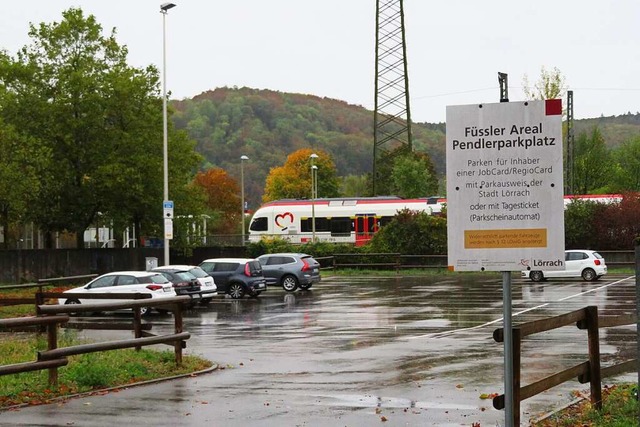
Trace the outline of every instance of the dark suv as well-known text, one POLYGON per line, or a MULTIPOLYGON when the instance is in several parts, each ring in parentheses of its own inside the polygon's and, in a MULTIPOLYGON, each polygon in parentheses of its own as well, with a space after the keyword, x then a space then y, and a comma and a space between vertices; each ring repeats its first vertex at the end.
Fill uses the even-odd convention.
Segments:
POLYGON ((246 294, 255 297, 267 289, 266 281, 260 264, 256 259, 234 258, 217 258, 204 260, 199 266, 208 274, 214 278, 218 291, 226 293, 235 299, 240 299, 246 294))
POLYGON ((281 285, 287 292, 293 292, 299 287, 304 290, 309 289, 313 283, 321 281, 320 272, 320 264, 310 255, 302 253, 277 253, 263 255, 258 258, 268 285, 281 285))

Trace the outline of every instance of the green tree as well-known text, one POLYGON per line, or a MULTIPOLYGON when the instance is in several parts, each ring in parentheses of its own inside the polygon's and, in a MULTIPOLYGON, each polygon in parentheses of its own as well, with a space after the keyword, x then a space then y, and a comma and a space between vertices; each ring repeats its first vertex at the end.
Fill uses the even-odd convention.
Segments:
MULTIPOLYGON (((143 235, 142 227, 158 229, 162 216, 162 114, 158 72, 154 67, 134 68, 127 65, 127 48, 116 43, 115 29, 107 36, 102 36, 102 28, 92 15, 85 17, 81 9, 72 8, 62 13, 62 21, 30 27, 31 44, 21 49, 15 59, 1 62, 0 79, 8 89, 1 115, 16 128, 42 142, 51 152, 52 160, 42 175, 37 219, 40 226, 47 231, 72 231, 76 233, 78 247, 83 247, 83 232, 101 214, 122 226, 135 225, 137 237, 143 235)), ((193 152, 194 143, 172 129, 169 137, 170 189, 179 198, 193 175, 201 157, 193 152)))
POLYGON ((438 180, 436 176, 435 169, 429 158, 426 154, 413 152, 399 157, 395 160, 391 174, 393 193, 404 198, 412 198, 428 196, 437 194, 438 190, 438 180))
POLYGON ((605 204, 592 201, 576 199, 567 205, 564 213, 565 231, 565 244, 567 249, 590 248, 595 248, 597 243, 598 235, 595 224, 595 220, 606 208, 605 204))
POLYGON ((526 99, 535 100, 555 99, 564 97, 567 89, 565 78, 562 74, 559 69, 555 67, 549 71, 543 66, 540 73, 539 80, 534 83, 532 88, 528 80, 528 76, 525 74, 523 78, 523 91, 526 99))
POLYGON ((636 136, 624 142, 619 146, 613 149, 612 153, 615 169, 613 175, 613 184, 611 190, 617 192, 640 192, 640 136, 636 136))
POLYGON ((351 174, 342 178, 341 194, 345 197, 363 197, 372 196, 372 189, 371 176, 370 174, 356 175, 351 174))
POLYGON ((16 240, 18 236, 11 235, 10 231, 13 227, 17 227, 26 220, 30 219, 31 207, 37 203, 37 196, 40 185, 40 173, 48 159, 48 151, 32 139, 18 134, 13 128, 4 124, 0 118, 0 225, 4 231, 5 237, 3 245, 5 249, 9 247, 9 243, 16 240))
POLYGON ((574 188, 576 194, 592 194, 602 192, 608 192, 606 186, 610 181, 611 166, 609 161, 610 157, 610 153, 605 143, 603 136, 597 127, 594 127, 589 134, 585 132, 580 133, 576 139, 575 144, 574 177, 574 188))

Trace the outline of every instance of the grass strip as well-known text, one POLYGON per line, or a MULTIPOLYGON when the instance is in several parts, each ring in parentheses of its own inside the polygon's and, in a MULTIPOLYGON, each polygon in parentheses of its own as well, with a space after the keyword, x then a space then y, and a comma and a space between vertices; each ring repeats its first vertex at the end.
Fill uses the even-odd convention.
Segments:
MULTIPOLYGON (((132 349, 124 349, 73 356, 69 357, 69 364, 58 369, 59 380, 57 388, 49 386, 47 370, 0 376, 0 409, 23 404, 37 405, 50 402, 55 399, 80 393, 94 392, 115 387, 125 387, 135 383, 197 372, 213 366, 211 361, 192 355, 183 355, 183 366, 176 366, 173 350, 161 351, 150 349, 143 349, 139 351, 132 349)), ((29 333, 0 334, 0 365, 5 365, 35 361, 37 351, 47 349, 46 336, 29 333)), ((59 347, 88 343, 88 341, 78 339, 75 331, 61 329, 59 340, 59 347)))

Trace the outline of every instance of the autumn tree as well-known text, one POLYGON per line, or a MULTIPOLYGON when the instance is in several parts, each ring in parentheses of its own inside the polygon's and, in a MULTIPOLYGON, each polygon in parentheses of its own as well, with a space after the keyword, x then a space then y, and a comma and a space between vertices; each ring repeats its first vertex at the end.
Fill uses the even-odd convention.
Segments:
POLYGON ((228 234, 231 230, 235 231, 240 223, 240 211, 241 207, 240 190, 238 183, 221 168, 211 168, 206 171, 198 173, 194 179, 194 184, 201 189, 206 198, 206 205, 208 209, 208 213, 212 216, 210 227, 214 233, 228 234))
POLYGON ((264 202, 285 198, 311 198, 311 174, 312 160, 310 156, 315 153, 318 157, 313 160, 313 165, 317 166, 317 194, 319 198, 338 197, 340 182, 338 178, 335 165, 330 155, 324 151, 308 148, 295 151, 289 155, 283 166, 272 168, 267 178, 263 198, 264 202))

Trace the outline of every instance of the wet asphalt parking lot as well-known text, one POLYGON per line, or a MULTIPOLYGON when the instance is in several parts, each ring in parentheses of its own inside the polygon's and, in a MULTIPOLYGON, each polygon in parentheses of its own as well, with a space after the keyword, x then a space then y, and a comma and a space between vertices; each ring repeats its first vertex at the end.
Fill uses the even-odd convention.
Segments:
MULTIPOLYGON (((306 292, 285 293, 282 289, 271 288, 256 299, 219 298, 206 307, 196 307, 186 312, 184 329, 192 334, 185 351, 215 361, 222 368, 212 372, 48 405, 24 408, 0 413, 1 426, 99 426, 128 424, 138 426, 438 426, 504 426, 504 412, 493 409, 491 400, 480 399, 481 394, 503 393, 503 345, 493 341, 492 330, 502 326, 502 283, 500 273, 431 275, 423 277, 334 277, 324 273, 323 281, 306 292)), ((514 324, 561 314, 590 305, 597 305, 604 316, 635 311, 635 278, 613 274, 595 282, 562 280, 534 283, 514 277, 512 287, 514 324)), ((530 337, 523 344, 522 382, 523 386, 587 359, 586 333, 572 326, 530 337)), ((522 424, 573 400, 572 393, 589 387, 572 380, 522 403, 522 424)), ((635 356, 636 327, 601 330, 600 342, 603 366, 635 356)), ((171 316, 150 316, 154 333, 173 331, 171 316)), ((101 340, 129 338, 128 332, 85 331, 86 335, 101 340)), ((637 379, 636 374, 606 381, 637 379)))

